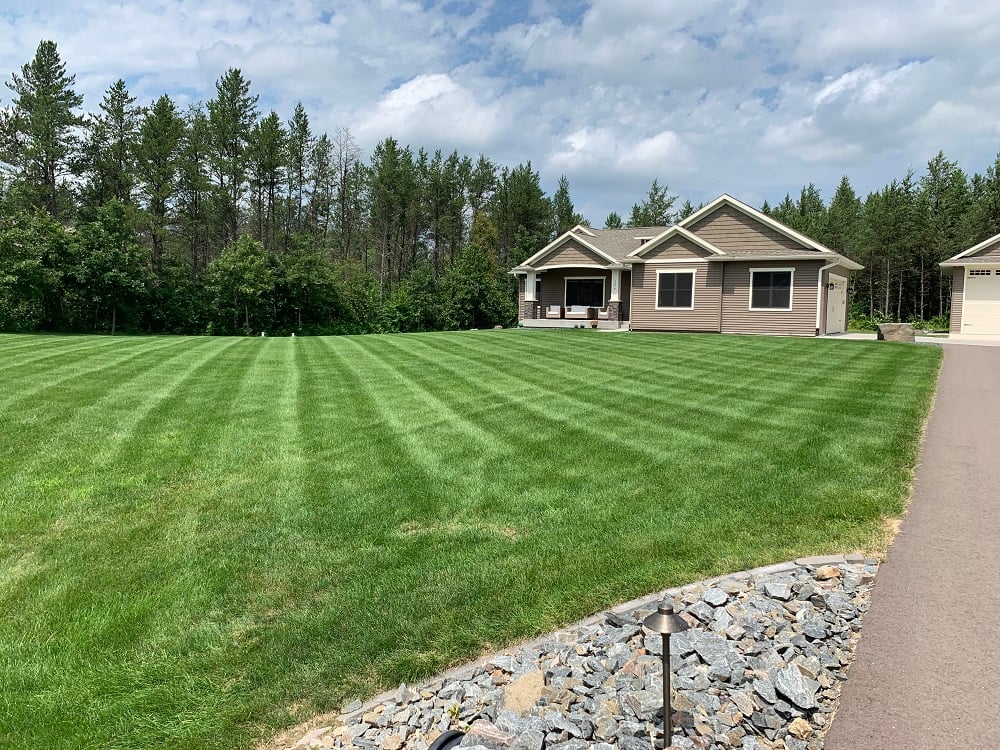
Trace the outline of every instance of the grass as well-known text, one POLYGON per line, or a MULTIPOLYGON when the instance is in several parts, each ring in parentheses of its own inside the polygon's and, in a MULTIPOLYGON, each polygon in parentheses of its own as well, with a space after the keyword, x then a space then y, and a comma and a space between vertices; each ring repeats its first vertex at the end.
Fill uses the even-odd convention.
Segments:
POLYGON ((888 519, 902 512, 941 353, 937 348, 866 342, 685 335, 610 335, 581 331, 488 331, 415 335, 287 339, 0 336, 0 735, 11 748, 236 748, 250 744, 312 714, 537 633, 639 594, 710 575, 812 553, 877 548, 888 519))

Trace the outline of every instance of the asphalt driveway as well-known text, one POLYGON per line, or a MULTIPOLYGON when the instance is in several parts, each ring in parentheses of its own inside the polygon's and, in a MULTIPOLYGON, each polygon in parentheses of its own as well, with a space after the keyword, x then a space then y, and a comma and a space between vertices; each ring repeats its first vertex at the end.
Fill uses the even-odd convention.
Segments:
POLYGON ((879 572, 854 664, 850 667, 839 708, 825 742, 826 750, 859 750, 984 748, 996 746, 996 718, 1000 709, 1000 346, 946 345, 936 400, 928 425, 909 510, 879 572))

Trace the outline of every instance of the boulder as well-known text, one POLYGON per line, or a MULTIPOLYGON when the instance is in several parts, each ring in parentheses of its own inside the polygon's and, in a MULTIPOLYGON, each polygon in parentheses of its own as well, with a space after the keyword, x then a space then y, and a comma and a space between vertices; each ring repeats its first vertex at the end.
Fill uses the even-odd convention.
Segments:
POLYGON ((913 325, 909 323, 882 323, 877 325, 877 340, 913 343, 915 342, 915 335, 913 325))

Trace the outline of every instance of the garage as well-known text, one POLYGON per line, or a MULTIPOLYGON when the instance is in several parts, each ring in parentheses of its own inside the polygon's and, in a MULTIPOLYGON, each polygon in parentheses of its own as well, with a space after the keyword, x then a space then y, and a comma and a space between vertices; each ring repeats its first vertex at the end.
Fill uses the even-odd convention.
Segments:
POLYGON ((992 267, 980 267, 966 267, 962 312, 961 333, 973 335, 1000 335, 1000 266, 992 267))
POLYGON ((951 314, 950 334, 955 335, 1000 337, 1000 234, 997 234, 939 264, 943 271, 952 273, 951 314))

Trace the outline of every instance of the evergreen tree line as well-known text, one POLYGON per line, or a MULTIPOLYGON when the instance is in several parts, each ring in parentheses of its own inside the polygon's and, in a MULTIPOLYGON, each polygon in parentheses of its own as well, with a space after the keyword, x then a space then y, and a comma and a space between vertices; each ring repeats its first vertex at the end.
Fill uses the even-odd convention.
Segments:
POLYGON ((109 87, 95 113, 81 114, 82 101, 53 41, 42 41, 33 59, 10 77, 11 103, 0 111, 0 330, 116 331, 198 333, 406 331, 510 325, 516 320, 516 287, 507 270, 578 221, 565 177, 550 200, 529 162, 509 169, 486 158, 414 150, 386 137, 365 160, 348 130, 316 134, 301 103, 286 122, 275 112, 261 113, 249 80, 232 68, 216 82, 214 99, 182 109, 165 94, 148 107, 140 107, 121 79, 109 87))
POLYGON ((861 199, 844 175, 828 206, 813 183, 803 187, 797 201, 788 195, 776 206, 763 205, 763 212, 866 266, 851 276, 851 317, 860 325, 889 320, 918 322, 932 321, 935 327, 945 327, 950 310, 951 277, 938 268, 940 262, 1000 232, 1000 154, 983 174, 968 175, 941 152, 928 161, 925 173, 918 178, 911 172, 861 199))
MULTIPOLYGON (((417 331, 513 324, 516 319, 516 287, 507 270, 583 219, 574 209, 565 176, 549 199, 529 162, 509 169, 486 158, 410 149, 390 137, 380 142, 366 159, 348 130, 316 134, 301 103, 286 122, 275 112, 261 113, 249 82, 234 68, 217 80, 214 99, 181 109, 166 94, 142 108, 121 79, 109 86, 96 112, 81 114, 82 101, 53 41, 42 41, 34 57, 6 82, 13 96, 0 113, 0 330, 114 331, 196 333, 417 331)), ((765 212, 867 266, 852 278, 852 315, 857 319, 929 319, 949 312, 949 278, 941 276, 936 263, 1000 230, 1000 158, 982 174, 968 175, 939 153, 919 179, 911 173, 860 200, 845 175, 828 206, 812 183, 765 212)), ((675 210, 676 197, 655 179, 645 198, 633 205, 627 220, 612 212, 605 227, 666 225, 698 210, 688 201, 675 210)))

